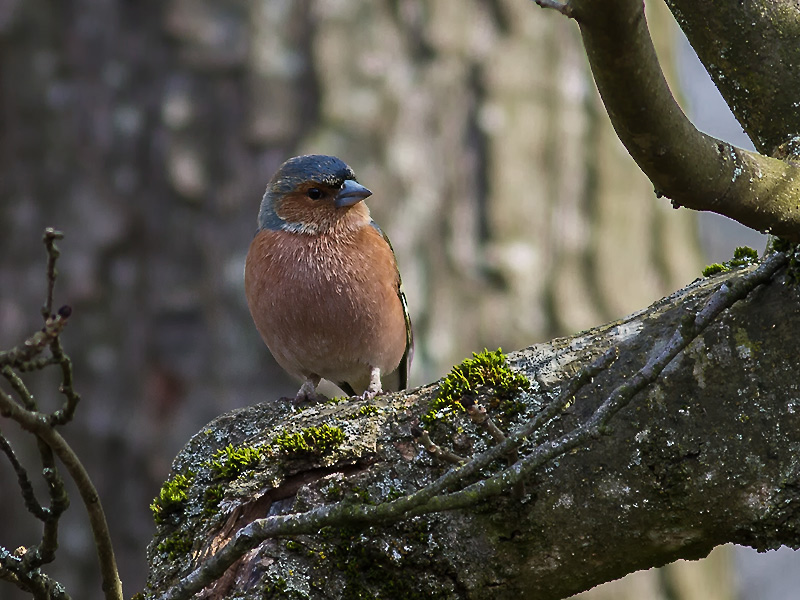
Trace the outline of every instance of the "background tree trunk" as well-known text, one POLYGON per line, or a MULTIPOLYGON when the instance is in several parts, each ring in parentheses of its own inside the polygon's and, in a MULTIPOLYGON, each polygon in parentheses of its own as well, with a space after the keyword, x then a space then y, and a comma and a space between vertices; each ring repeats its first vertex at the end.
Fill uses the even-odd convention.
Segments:
MULTIPOLYGON (((340 155, 375 193, 370 203, 374 216, 392 238, 406 286, 418 340, 412 382, 429 382, 474 350, 500 346, 510 350, 622 316, 696 277, 701 263, 691 215, 672 211, 666 201, 653 201, 651 187, 614 135, 592 85, 576 29, 565 19, 516 0, 415 0, 350 2, 195 0, 112 2, 97 0, 6 0, 0 3, 0 222, 4 224, 0 245, 0 344, 11 347, 38 326, 43 255, 38 239, 46 225, 66 232, 57 299, 75 308, 65 344, 73 355, 83 403, 78 421, 66 433, 88 464, 106 504, 127 592, 140 588, 145 577, 144 548, 154 529, 147 505, 166 476, 171 459, 192 433, 220 412, 293 393, 295 386, 275 365, 251 324, 242 292, 242 267, 265 182, 286 157, 311 151, 340 155)), ((54 573, 77 598, 97 598, 91 541, 75 508, 54 573)), ((651 23, 668 57, 672 28, 661 5, 651 23)), ((11 544, 27 536, 20 519, 8 519, 0 543, 11 544)), ((22 513, 17 497, 0 495, 0 514, 22 513)), ((11 471, 0 465, 0 479, 10 481, 11 471)))

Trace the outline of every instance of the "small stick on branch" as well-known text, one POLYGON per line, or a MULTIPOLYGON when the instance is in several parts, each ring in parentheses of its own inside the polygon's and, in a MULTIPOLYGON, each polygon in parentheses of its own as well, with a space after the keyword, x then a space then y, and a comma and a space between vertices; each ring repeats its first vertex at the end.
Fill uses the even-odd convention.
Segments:
POLYGON ((569 18, 574 18, 574 12, 569 2, 560 2, 557 0, 533 0, 539 7, 546 9, 552 9, 569 18))
MULTIPOLYGON (((487 430, 496 443, 502 443, 507 439, 506 435, 497 427, 489 416, 486 409, 483 405, 479 404, 473 400, 472 403, 465 407, 468 414, 472 422, 482 428, 487 430)), ((461 404, 465 404, 464 399, 461 404)))
POLYGON ((431 439, 427 430, 418 430, 414 432, 416 440, 425 448, 425 450, 438 459, 453 464, 463 464, 467 462, 466 459, 445 448, 443 448, 435 444, 431 439))
POLYGON ((63 239, 63 233, 48 227, 45 231, 43 238, 48 254, 47 273, 47 288, 46 299, 41 311, 45 321, 51 318, 53 310, 53 298, 55 282, 57 277, 56 262, 61 253, 55 244, 55 240, 63 239))

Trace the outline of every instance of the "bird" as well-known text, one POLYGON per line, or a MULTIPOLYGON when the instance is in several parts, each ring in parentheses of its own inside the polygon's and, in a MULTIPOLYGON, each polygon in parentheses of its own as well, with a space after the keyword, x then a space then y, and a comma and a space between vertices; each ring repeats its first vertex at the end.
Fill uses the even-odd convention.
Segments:
POLYGON ((382 376, 393 389, 406 389, 413 348, 411 321, 394 252, 388 238, 372 218, 364 200, 373 193, 357 181, 353 169, 337 157, 314 154, 294 157, 283 163, 269 181, 259 209, 257 230, 248 250, 245 266, 245 295, 254 324, 277 363, 289 374, 302 381, 294 402, 318 402, 317 386, 322 378, 336 384, 349 395, 371 399, 383 391, 382 376))

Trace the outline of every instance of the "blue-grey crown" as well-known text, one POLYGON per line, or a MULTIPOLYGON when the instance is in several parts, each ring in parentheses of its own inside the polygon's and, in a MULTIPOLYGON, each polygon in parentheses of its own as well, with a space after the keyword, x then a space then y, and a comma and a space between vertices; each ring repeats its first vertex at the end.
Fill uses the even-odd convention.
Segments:
POLYGON ((340 186, 345 180, 356 180, 353 169, 337 157, 326 155, 311 154, 294 157, 289 159, 282 164, 269 182, 259 210, 258 225, 259 230, 263 229, 301 231, 302 225, 285 222, 275 213, 274 200, 282 195, 290 193, 300 184, 307 181, 312 181, 334 187, 340 186))

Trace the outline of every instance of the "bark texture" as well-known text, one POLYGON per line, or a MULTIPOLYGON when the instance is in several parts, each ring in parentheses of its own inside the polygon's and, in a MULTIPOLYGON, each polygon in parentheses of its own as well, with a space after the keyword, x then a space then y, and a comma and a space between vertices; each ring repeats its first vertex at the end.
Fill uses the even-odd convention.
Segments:
MULTIPOLYGON (((698 131, 683 113, 670 92, 660 66, 648 31, 643 4, 640 0, 615 0, 611 3, 594 0, 575 0, 569 3, 571 13, 580 25, 581 33, 595 80, 616 132, 632 156, 654 184, 658 193, 671 198, 673 205, 722 214, 758 231, 771 233, 796 242, 800 240, 800 167, 791 159, 796 155, 795 142, 786 142, 794 136, 791 119, 783 123, 784 131, 783 146, 769 148, 769 152, 782 160, 738 148, 698 131)), ((730 38, 727 43, 746 46, 746 39, 730 38)), ((747 132, 752 138, 755 133, 752 129, 747 132)))
MULTIPOLYGON (((800 291, 781 274, 729 309, 668 366, 659 379, 616 415, 602 436, 538 469, 524 486, 469 506, 370 527, 342 525, 294 538, 268 540, 237 563, 201 597, 293 597, 316 598, 382 597, 558 599, 635 570, 684 558, 702 558, 716 545, 732 541, 764 550, 783 544, 800 548, 800 504, 796 492, 800 479, 796 458, 800 443, 800 405, 796 359, 800 291)), ((380 503, 417 489, 452 467, 420 448, 412 431, 437 391, 436 383, 405 394, 378 397, 374 414, 363 414, 361 401, 317 406, 296 413, 285 401, 269 402, 220 417, 198 434, 175 460, 173 471, 197 473, 187 501, 162 527, 148 554, 154 568, 147 597, 158 597, 174 579, 225 544, 241 526, 266 515, 300 512, 331 502, 380 503), (275 451, 255 468, 224 484, 223 498, 213 515, 206 510, 209 479, 203 464, 213 450, 229 444, 271 446, 278 434, 324 423, 341 427, 347 436, 340 447, 312 458, 275 451), (186 539, 184 551, 170 554, 159 545, 170 539, 186 539)), ((701 280, 623 321, 513 353, 508 360, 534 383, 531 393, 523 393, 524 413, 508 420, 496 409, 493 416, 506 431, 533 414, 579 369, 612 346, 618 348, 619 359, 577 394, 574 401, 531 438, 538 443, 553 439, 585 421, 609 392, 641 367, 730 274, 701 280)), ((467 457, 493 443, 464 417, 457 416, 430 427, 433 442, 467 457)))
POLYGON ((798 49, 800 45, 800 6, 791 0, 776 0, 769 2, 696 3, 684 0, 666 0, 669 6, 695 50, 736 117, 759 151, 770 156, 780 147, 788 144, 796 155, 799 148, 800 117, 796 91, 800 85, 800 75, 796 67, 798 49))

